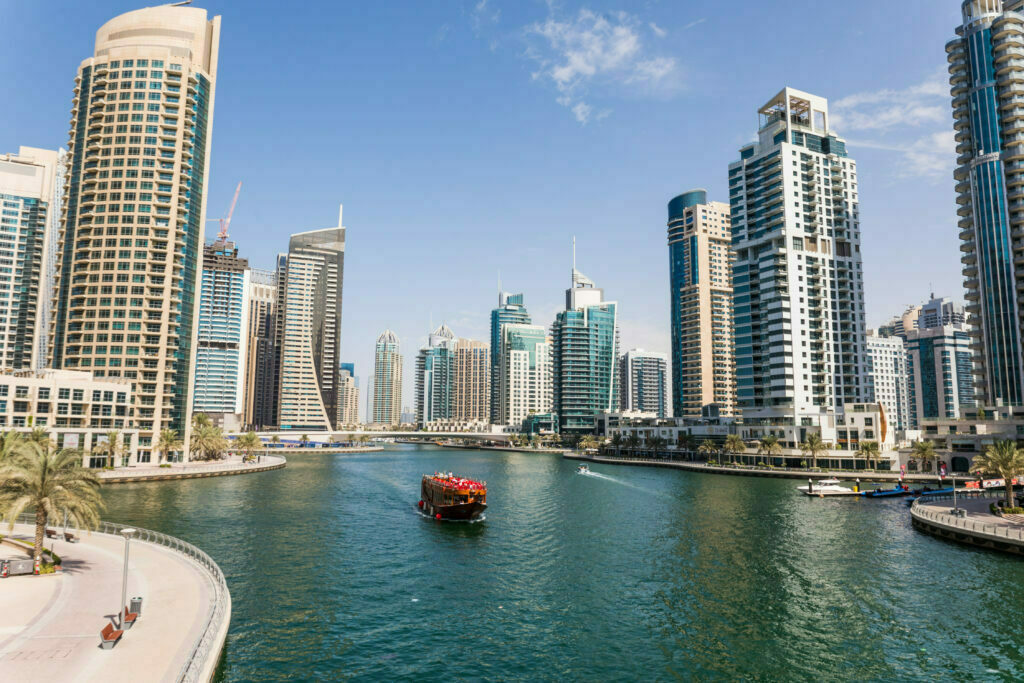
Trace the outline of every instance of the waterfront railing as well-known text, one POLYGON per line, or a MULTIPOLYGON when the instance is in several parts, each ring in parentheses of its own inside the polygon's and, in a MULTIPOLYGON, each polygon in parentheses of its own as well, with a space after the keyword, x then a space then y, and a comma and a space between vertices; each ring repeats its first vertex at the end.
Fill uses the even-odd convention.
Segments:
MULTIPOLYGON (((920 499, 913 502, 911 511, 914 516, 946 526, 977 534, 983 534, 991 537, 1024 542, 1024 529, 1014 527, 1007 523, 986 523, 975 518, 961 517, 942 510, 930 509, 934 506, 923 503, 920 499)), ((1002 494, 970 491, 970 498, 987 498, 998 499, 1003 497, 1002 494)), ((953 495, 943 495, 928 496, 927 503, 937 500, 953 500, 953 495)), ((967 496, 957 493, 958 500, 967 496)))
POLYGON ((101 479, 114 478, 121 476, 166 475, 201 472, 220 472, 240 470, 249 470, 273 466, 286 462, 286 458, 282 455, 277 454, 271 455, 263 454, 263 458, 274 458, 274 461, 270 461, 258 463, 243 463, 227 462, 218 464, 215 460, 205 465, 173 465, 169 467, 152 466, 132 467, 124 467, 101 471, 97 474, 101 479))
MULTIPOLYGON (((121 530, 129 528, 136 530, 131 540, 147 542, 169 549, 189 559, 200 568, 210 581, 213 589, 213 598, 201 632, 196 636, 187 658, 178 673, 177 680, 184 682, 199 681, 210 657, 219 655, 213 649, 219 647, 219 636, 230 613, 230 593, 223 573, 218 564, 206 553, 199 548, 178 538, 163 533, 134 526, 108 522, 101 522, 93 532, 121 537, 121 530)), ((15 522, 35 526, 35 513, 24 513, 15 522)))

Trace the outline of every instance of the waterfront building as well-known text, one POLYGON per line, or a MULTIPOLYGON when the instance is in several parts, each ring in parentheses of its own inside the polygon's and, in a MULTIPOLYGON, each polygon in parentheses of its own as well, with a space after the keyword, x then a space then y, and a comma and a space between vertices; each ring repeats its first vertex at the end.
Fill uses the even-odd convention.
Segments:
POLYGON ((908 331, 906 335, 907 365, 908 376, 909 428, 918 429, 924 420, 937 418, 954 419, 963 417, 975 409, 976 402, 973 369, 977 356, 973 355, 969 325, 963 323, 908 331))
POLYGON ((245 399, 243 421, 247 428, 259 430, 266 426, 275 425, 277 420, 274 403, 276 354, 275 350, 277 299, 277 274, 273 271, 251 269, 248 296, 249 302, 245 380, 245 399))
POLYGON ((342 207, 339 207, 338 226, 291 235, 287 257, 279 259, 276 342, 277 366, 276 376, 277 426, 283 430, 297 429, 329 431, 335 426, 338 414, 343 271, 346 233, 342 221, 342 207))
POLYGON ((907 330, 917 329, 922 306, 918 305, 909 305, 902 315, 894 316, 878 328, 878 336, 883 337, 897 336, 904 337, 907 330))
POLYGON ((513 294, 500 291, 499 286, 498 306, 491 311, 490 330, 490 360, 491 364, 490 379, 491 394, 490 421, 494 424, 506 424, 500 421, 499 414, 501 402, 499 395, 501 366, 500 355, 500 349, 502 337, 502 325, 507 324, 531 324, 531 318, 525 306, 523 293, 513 294))
POLYGON ((551 328, 552 344, 553 410, 559 417, 559 432, 578 435, 595 433, 597 416, 603 411, 618 408, 618 372, 617 363, 619 346, 616 302, 605 301, 603 291, 576 269, 574 263, 570 288, 566 292, 566 309, 558 313, 551 328))
POLYGON ((368 379, 365 396, 366 403, 364 416, 365 416, 364 422, 368 424, 373 424, 373 418, 374 377, 371 375, 368 379))
POLYGON ((94 54, 82 61, 76 77, 71 114, 69 178, 57 260, 51 367, 92 372, 95 377, 134 381, 135 418, 142 457, 150 454, 154 438, 163 429, 173 429, 188 442, 195 366, 196 311, 205 218, 210 143, 219 48, 220 17, 208 19, 206 10, 176 4, 134 10, 108 21, 97 31, 94 54))
POLYGON ((491 371, 490 360, 491 353, 489 344, 481 341, 461 338, 455 342, 454 370, 453 419, 460 422, 473 423, 477 422, 490 423, 490 404, 491 396, 490 375, 491 371))
POLYGON ((7 266, 0 279, 0 367, 17 370, 43 368, 46 364, 57 246, 67 163, 67 152, 21 146, 18 153, 0 155, 0 202, 2 209, 0 220, 0 261, 7 266))
POLYGON ((499 348, 500 366, 498 395, 499 399, 498 424, 507 425, 521 430, 525 420, 532 414, 549 414, 552 409, 552 369, 551 360, 552 346, 550 337, 542 326, 525 324, 505 323, 502 327, 502 336, 499 348))
POLYGON ((453 410, 455 358, 455 334, 443 323, 429 335, 428 346, 420 350, 416 358, 415 397, 415 422, 421 426, 429 422, 451 419, 453 410))
POLYGON ((866 340, 867 359, 865 384, 865 401, 883 404, 890 427, 897 430, 910 429, 907 356, 903 338, 899 336, 882 337, 869 330, 866 340))
MULTIPOLYGON (((847 155, 846 146, 830 126, 827 99, 786 87, 759 109, 760 123, 757 141, 740 148, 740 159, 729 166, 734 261, 733 281, 737 402, 746 424, 812 426, 841 411, 843 403, 862 403, 866 348, 856 162, 847 155)), ((803 441, 808 430, 799 431, 798 438, 803 441)))
POLYGON ((340 373, 339 413, 337 423, 338 427, 358 424, 359 387, 357 379, 353 374, 355 368, 352 364, 342 363, 340 373))
POLYGON ((83 467, 103 467, 109 463, 97 447, 95 455, 88 451, 108 438, 108 432, 117 431, 123 440, 120 456, 111 462, 116 467, 151 463, 150 451, 139 452, 138 433, 133 418, 133 382, 122 378, 94 378, 91 373, 65 370, 0 370, 0 429, 27 432, 35 428, 44 428, 58 448, 83 448, 83 467))
POLYGON ((985 405, 1022 405, 1024 401, 1024 362, 1021 337, 1024 332, 1024 316, 1019 292, 1024 283, 1024 243, 1014 237, 1024 226, 1024 206, 1019 189, 1024 179, 1024 145, 1019 138, 1021 125, 1016 106, 1024 67, 1016 55, 1024 48, 1024 0, 968 0, 962 3, 962 24, 955 29, 957 37, 945 45, 948 56, 957 157, 955 177, 967 314, 973 319, 970 334, 975 360, 974 376, 977 398, 985 405))
POLYGON ((922 306, 918 320, 918 328, 923 329, 937 327, 945 325, 961 325, 966 324, 968 320, 965 306, 946 297, 937 298, 932 294, 930 300, 922 306))
POLYGON ((669 417, 667 395, 668 384, 667 369, 668 363, 666 354, 646 351, 642 349, 633 349, 620 356, 619 362, 620 411, 638 411, 652 414, 660 418, 669 417))
POLYGON ((244 406, 247 339, 242 336, 249 330, 251 272, 247 260, 238 256, 237 245, 219 238, 204 248, 197 323, 198 327, 193 402, 193 411, 207 414, 214 422, 233 426, 241 423, 244 406))
POLYGON ((398 425, 402 419, 401 403, 402 397, 402 358, 399 339, 395 333, 386 329, 377 339, 375 350, 375 362, 373 384, 373 402, 371 416, 371 423, 386 425, 398 425))
POLYGON ((733 344, 732 264, 730 205, 720 202, 708 202, 705 190, 693 190, 673 198, 668 205, 668 227, 672 361, 672 409, 675 416, 698 417, 706 405, 717 404, 722 415, 734 415, 736 396, 733 344))

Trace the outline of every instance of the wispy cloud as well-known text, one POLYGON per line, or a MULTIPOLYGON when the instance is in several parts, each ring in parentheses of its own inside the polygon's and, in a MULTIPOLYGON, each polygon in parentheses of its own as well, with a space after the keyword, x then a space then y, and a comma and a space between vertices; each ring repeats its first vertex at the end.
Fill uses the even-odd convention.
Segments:
POLYGON ((474 33, 479 35, 486 27, 498 24, 501 16, 501 10, 494 5, 490 0, 478 0, 471 13, 471 22, 474 33))
POLYGON ((684 31, 697 26, 707 21, 707 18, 700 18, 685 25, 683 28, 684 31))
POLYGON ((902 162, 895 174, 899 177, 925 176, 937 178, 949 175, 954 163, 954 136, 949 124, 949 95, 944 72, 940 71, 921 82, 901 89, 886 89, 857 93, 831 102, 831 125, 843 135, 851 134, 850 145, 893 152, 902 155, 902 162))
MULTIPOLYGON (((548 81, 560 92, 557 101, 571 111, 579 122, 585 124, 592 119, 593 107, 587 100, 591 92, 598 89, 627 88, 641 92, 654 89, 674 89, 678 84, 679 66, 673 57, 653 55, 644 40, 643 22, 628 13, 598 14, 582 8, 574 17, 563 20, 552 14, 545 21, 527 26, 525 32, 530 44, 526 54, 538 64, 538 69, 533 75, 534 79, 548 81)), ((647 24, 657 36, 664 35, 664 30, 652 23, 647 24)))
POLYGON ((659 26, 654 22, 649 22, 649 26, 656 36, 660 37, 659 38, 667 36, 667 31, 659 26))

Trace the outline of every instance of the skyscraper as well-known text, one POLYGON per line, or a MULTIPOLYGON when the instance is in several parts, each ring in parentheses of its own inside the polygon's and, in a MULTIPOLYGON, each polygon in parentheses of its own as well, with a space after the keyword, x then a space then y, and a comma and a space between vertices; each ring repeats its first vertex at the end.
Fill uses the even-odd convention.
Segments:
POLYGON ((2 207, 2 231, 0 235, 0 260, 5 266, 4 284, 0 290, 0 367, 17 370, 38 370, 46 365, 48 338, 58 237, 67 160, 67 152, 40 149, 22 146, 17 154, 0 155, 0 203, 2 207))
POLYGON ((461 422, 489 422, 491 390, 490 381, 490 346, 485 342, 460 338, 455 342, 453 410, 452 419, 461 422))
POLYGON ((1021 405, 1024 400, 1024 363, 1021 338, 1024 316, 1018 291, 1024 286, 1024 244, 1013 235, 1024 226, 1024 208, 1018 190, 1024 179, 1024 166, 1019 161, 1024 152, 1016 103, 1024 70, 1016 54, 1024 47, 1019 35, 1024 25, 1024 0, 968 0, 962 3, 962 25, 956 28, 957 37, 946 44, 948 58, 957 153, 956 186, 963 269, 968 312, 974 320, 970 333, 976 361, 975 386, 982 405, 1021 405))
POLYGON ((922 420, 932 418, 961 418, 973 411, 976 405, 973 371, 977 355, 972 353, 969 325, 963 323, 907 331, 905 338, 907 357, 909 418, 908 427, 913 429, 920 428, 922 420))
POLYGON ((618 392, 618 346, 617 303, 603 300, 603 291, 573 266, 572 285, 566 292, 566 309, 558 313, 552 326, 553 410, 558 415, 560 432, 579 435, 595 432, 598 415, 603 411, 615 410, 619 407, 618 392))
POLYGON ((337 422, 339 426, 356 425, 358 420, 359 386, 354 374, 354 368, 351 364, 342 363, 340 373, 339 415, 337 422))
POLYGON ((170 5, 130 11, 107 22, 97 31, 94 54, 81 62, 76 79, 71 116, 69 184, 55 280, 56 296, 52 368, 91 370, 98 377, 122 377, 135 381, 135 422, 140 431, 140 460, 148 462, 153 436, 168 427, 189 439, 195 352, 197 291, 203 238, 210 143, 219 46, 220 16, 209 20, 204 9, 170 5))
POLYGON ((670 259, 670 298, 672 353, 672 408, 675 417, 699 417, 706 405, 718 404, 720 415, 734 416, 736 395, 733 352, 732 267, 730 208, 728 204, 708 201, 705 190, 693 190, 675 197, 668 204, 668 239, 670 259))
POLYGON ((415 402, 416 423, 421 426, 434 421, 451 419, 454 405, 455 335, 446 325, 442 324, 429 335, 428 346, 420 350, 417 356, 415 385, 416 389, 415 402))
POLYGON ((759 109, 760 125, 757 141, 741 148, 740 159, 729 166, 733 250, 733 288, 737 400, 746 422, 795 424, 841 410, 844 403, 862 402, 865 355, 865 326, 856 163, 847 156, 846 146, 830 127, 827 100, 786 87, 759 109))
POLYGON ((500 348, 502 337, 501 327, 505 324, 531 324, 531 318, 525 307, 523 294, 511 294, 504 292, 499 289, 499 299, 497 308, 491 310, 490 333, 490 355, 491 369, 490 374, 491 396, 490 419, 493 424, 502 424, 498 416, 501 399, 498 395, 500 376, 500 348))
POLYGON ((498 423, 520 429, 524 420, 531 414, 546 414, 551 412, 553 403, 552 389, 551 340, 543 326, 511 323, 502 325, 502 338, 500 343, 499 400, 498 423))
POLYGON ((247 340, 243 335, 249 330, 251 272, 246 259, 239 258, 237 246, 233 243, 219 239, 204 248, 204 252, 197 322, 198 327, 193 402, 193 411, 207 414, 226 427, 240 425, 244 408, 245 391, 247 340))
POLYGON ((274 399, 275 383, 275 350, 277 299, 277 274, 273 271, 251 269, 249 292, 249 309, 248 320, 245 383, 245 405, 243 423, 250 428, 261 428, 268 425, 275 425, 277 421, 274 399))
POLYGON ((909 411, 909 390, 907 366, 907 357, 903 338, 899 336, 879 336, 869 330, 866 339, 867 361, 866 366, 865 401, 883 404, 890 425, 895 429, 908 429, 910 424, 909 411))
POLYGON ((668 417, 668 402, 667 398, 668 386, 667 357, 664 353, 649 352, 639 349, 632 349, 619 357, 619 375, 620 409, 624 411, 637 411, 654 414, 661 418, 668 417))
POLYGON ((403 360, 400 350, 400 343, 396 334, 390 330, 385 330, 376 341, 373 386, 372 423, 391 425, 399 424, 402 413, 401 407, 402 393, 402 367, 403 360))
POLYGON ((276 350, 278 357, 276 377, 277 423, 281 429, 306 429, 331 430, 337 420, 342 309, 342 292, 345 243, 345 229, 342 222, 342 208, 339 207, 338 227, 299 233, 291 236, 287 258, 280 261, 283 267, 278 274, 278 289, 276 350))

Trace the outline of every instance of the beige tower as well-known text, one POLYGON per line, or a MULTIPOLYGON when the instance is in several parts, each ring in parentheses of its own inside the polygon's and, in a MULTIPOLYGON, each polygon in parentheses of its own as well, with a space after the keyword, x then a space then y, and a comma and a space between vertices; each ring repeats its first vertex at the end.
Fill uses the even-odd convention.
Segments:
POLYGON ((670 253, 672 364, 672 396, 674 417, 700 417, 704 406, 717 405, 721 415, 735 416, 736 398, 732 308, 730 206, 721 202, 708 202, 705 190, 694 190, 678 196, 669 203, 668 238, 670 253))
POLYGON ((462 422, 490 422, 490 345, 484 342, 467 339, 457 339, 455 346, 455 358, 453 404, 452 419, 462 422))
POLYGON ((249 297, 248 328, 247 333, 248 347, 246 357, 245 384, 245 397, 243 423, 251 429, 276 424, 273 401, 275 362, 274 348, 276 331, 277 279, 275 272, 253 269, 251 275, 249 297))
POLYGON ((56 300, 51 358, 54 368, 90 370, 98 377, 125 378, 135 382, 135 414, 140 433, 140 462, 149 462, 152 443, 162 429, 172 429, 189 439, 197 326, 196 314, 201 264, 221 18, 208 19, 204 9, 167 5, 128 12, 104 24, 96 34, 94 55, 81 62, 76 79, 71 115, 69 182, 61 231, 55 283, 56 300))
POLYGON ((396 334, 390 330, 386 330, 377 339, 375 350, 375 361, 373 385, 373 396, 371 421, 378 424, 393 425, 399 424, 401 417, 402 379, 402 366, 403 360, 400 350, 400 341, 396 334))

